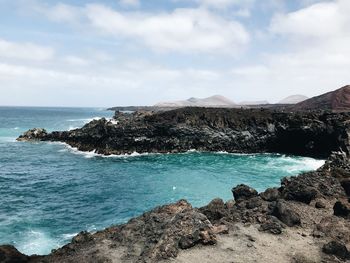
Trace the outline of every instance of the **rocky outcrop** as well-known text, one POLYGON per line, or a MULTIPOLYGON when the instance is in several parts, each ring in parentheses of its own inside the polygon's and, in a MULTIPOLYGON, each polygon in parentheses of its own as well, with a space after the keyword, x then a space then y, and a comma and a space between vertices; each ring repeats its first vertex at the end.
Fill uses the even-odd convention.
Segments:
POLYGON ((153 113, 149 112, 136 112, 132 114, 117 113, 114 122, 104 119, 92 121, 80 129, 69 131, 48 133, 44 132, 34 134, 30 131, 20 136, 17 140, 25 140, 62 141, 82 151, 94 151, 101 154, 129 154, 135 152, 141 153, 150 152, 164 153, 173 152, 183 152, 194 149, 201 151, 221 151, 247 153, 256 152, 274 152, 326 158, 334 151, 343 151, 349 154, 349 121, 350 113, 337 114, 316 112, 296 113, 277 112, 268 110, 219 109, 211 108, 184 108, 170 111, 153 113))

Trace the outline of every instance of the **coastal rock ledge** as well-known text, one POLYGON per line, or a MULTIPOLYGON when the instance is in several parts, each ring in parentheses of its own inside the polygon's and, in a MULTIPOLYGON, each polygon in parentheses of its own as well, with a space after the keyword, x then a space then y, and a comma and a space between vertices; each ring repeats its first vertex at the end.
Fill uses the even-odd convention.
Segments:
POLYGON ((82 150, 95 150, 100 153, 113 154, 148 151, 171 152, 193 149, 204 150, 223 150, 231 152, 272 151, 291 153, 309 156, 327 156, 327 162, 316 171, 301 174, 297 176, 282 178, 280 187, 270 188, 261 193, 246 185, 239 185, 232 188, 233 199, 226 202, 216 198, 204 207, 194 208, 185 200, 158 207, 121 225, 112 226, 96 233, 81 232, 69 243, 45 256, 31 255, 23 255, 10 245, 0 246, 0 262, 166 262, 295 262, 350 262, 350 193, 349 189, 350 175, 348 128, 349 115, 345 114, 320 113, 282 113, 256 110, 206 109, 180 109, 171 112, 152 114, 136 113, 132 115, 117 114, 116 119, 118 123, 105 120, 94 121, 77 130, 66 132, 32 132, 22 136, 20 140, 64 141, 82 150))

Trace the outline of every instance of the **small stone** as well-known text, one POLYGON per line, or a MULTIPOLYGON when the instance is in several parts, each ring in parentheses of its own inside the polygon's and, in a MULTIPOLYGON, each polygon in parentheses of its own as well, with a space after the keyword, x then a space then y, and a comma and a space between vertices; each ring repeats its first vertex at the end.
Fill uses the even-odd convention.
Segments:
POLYGON ((325 200, 321 199, 319 200, 317 200, 315 204, 315 207, 319 209, 321 209, 326 208, 326 204, 325 200))

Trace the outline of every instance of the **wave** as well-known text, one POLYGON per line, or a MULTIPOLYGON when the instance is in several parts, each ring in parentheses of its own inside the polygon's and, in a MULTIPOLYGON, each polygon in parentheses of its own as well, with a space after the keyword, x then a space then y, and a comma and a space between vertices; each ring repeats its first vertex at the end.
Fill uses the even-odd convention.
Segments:
POLYGON ((110 155, 106 155, 102 154, 96 152, 96 150, 90 151, 79 151, 77 147, 73 147, 66 143, 60 142, 50 142, 48 143, 61 145, 65 146, 65 149, 61 149, 57 152, 66 152, 68 151, 73 154, 80 155, 84 156, 85 158, 90 159, 95 157, 106 158, 118 158, 135 157, 152 155, 156 155, 160 153, 142 153, 134 152, 129 154, 113 155, 115 154, 110 155))
POLYGON ((69 119, 66 121, 71 122, 82 122, 86 123, 90 122, 94 120, 98 120, 103 118, 101 117, 92 117, 94 118, 90 118, 74 119, 69 119))
POLYGON ((0 137, 0 142, 16 142, 16 139, 18 138, 14 137, 0 137))
POLYGON ((20 241, 15 244, 19 251, 25 254, 30 255, 34 254, 43 255, 50 253, 50 252, 53 248, 57 248, 61 246, 62 242, 58 239, 53 238, 43 231, 34 229, 36 230, 30 230, 25 232, 21 234, 22 237, 20 241))
MULTIPOLYGON (((216 154, 220 155, 225 154, 235 156, 248 156, 252 158, 260 156, 269 156, 274 157, 266 163, 267 169, 275 168, 277 169, 284 165, 292 175, 296 173, 296 172, 316 170, 325 164, 325 160, 315 159, 307 157, 303 157, 287 156, 282 154, 260 153, 232 153, 221 151, 216 152, 211 152, 211 154, 216 154)), ((145 156, 167 154, 183 154, 204 153, 204 152, 193 149, 187 151, 182 153, 142 153, 134 152, 129 154, 125 154, 115 155, 116 154, 107 155, 101 154, 96 152, 96 150, 90 151, 81 151, 77 148, 61 142, 53 142, 57 144, 64 145, 65 149, 58 150, 60 152, 64 152, 68 151, 71 153, 84 156, 85 158, 89 159, 97 157, 102 158, 124 158, 145 156)))

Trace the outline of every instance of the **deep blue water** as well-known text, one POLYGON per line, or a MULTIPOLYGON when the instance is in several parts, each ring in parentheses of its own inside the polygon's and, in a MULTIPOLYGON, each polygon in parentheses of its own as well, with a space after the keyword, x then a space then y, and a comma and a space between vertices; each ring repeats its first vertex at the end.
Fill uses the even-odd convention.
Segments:
POLYGON ((111 157, 107 158, 88 153, 82 153, 58 143, 36 143, 16 142, 15 138, 29 128, 42 127, 51 130, 64 130, 79 127, 93 118, 112 116, 112 112, 90 108, 40 108, 18 107, 0 107, 0 243, 9 243, 14 245, 21 251, 28 254, 45 254, 69 241, 73 235, 82 230, 92 231, 106 227, 112 224, 122 223, 135 216, 155 206, 175 201, 182 198, 188 199, 194 206, 204 205, 217 196, 227 200, 232 198, 231 188, 240 183, 248 184, 261 191, 267 187, 278 186, 281 177, 315 169, 322 165, 323 161, 307 158, 268 154, 258 155, 245 155, 218 153, 203 153, 191 152, 183 154, 142 155, 111 157))

